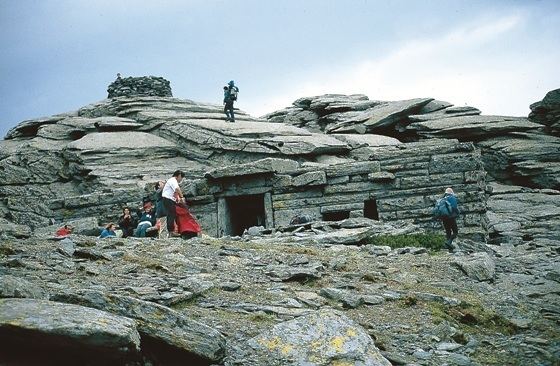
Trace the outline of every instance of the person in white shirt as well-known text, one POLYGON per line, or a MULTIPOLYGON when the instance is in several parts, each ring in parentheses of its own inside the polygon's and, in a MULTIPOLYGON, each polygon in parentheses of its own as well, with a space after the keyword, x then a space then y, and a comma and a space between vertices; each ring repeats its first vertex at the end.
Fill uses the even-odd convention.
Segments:
POLYGON ((175 221, 176 215, 176 209, 175 207, 177 203, 184 202, 184 197, 179 185, 185 175, 181 170, 176 170, 171 178, 167 180, 165 184, 162 192, 162 196, 164 209, 167 214, 167 219, 166 225, 167 233, 163 233, 160 237, 166 238, 169 234, 174 232, 175 221))

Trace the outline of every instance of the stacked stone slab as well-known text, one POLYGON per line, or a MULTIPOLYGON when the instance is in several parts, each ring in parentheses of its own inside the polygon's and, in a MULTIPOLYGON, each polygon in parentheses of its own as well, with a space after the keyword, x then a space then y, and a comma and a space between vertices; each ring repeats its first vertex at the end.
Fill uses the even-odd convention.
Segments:
POLYGON ((108 98, 112 98, 126 96, 130 97, 133 96, 149 96, 172 97, 172 93, 169 81, 161 77, 147 76, 149 77, 131 77, 121 78, 119 75, 116 80, 108 86, 107 93, 108 91, 108 98))
POLYGON ((270 121, 286 123, 331 134, 345 133, 364 134, 378 134, 395 137, 401 141, 415 141, 437 138, 457 139, 464 142, 472 141, 482 150, 482 159, 491 178, 503 183, 538 188, 560 189, 560 140, 558 136, 558 123, 560 116, 560 88, 548 93, 543 100, 531 105, 532 111, 529 117, 490 116, 482 115, 480 110, 467 106, 454 106, 449 103, 428 98, 420 98, 393 102, 381 101, 372 101, 363 95, 339 95, 331 94, 295 100, 291 107, 264 116, 270 121))
POLYGON ((264 218, 262 224, 269 228, 288 225, 293 217, 303 215, 319 220, 331 217, 367 217, 388 222, 411 221, 427 229, 432 229, 434 225, 431 214, 431 210, 437 198, 441 197, 445 188, 451 186, 458 192, 462 214, 459 220, 463 233, 484 237, 486 229, 485 175, 479 153, 471 143, 461 143, 455 140, 435 140, 428 142, 413 143, 387 147, 371 148, 372 153, 366 161, 347 161, 336 164, 298 163, 292 160, 280 159, 266 159, 246 164, 216 169, 206 173, 206 180, 193 181, 186 190, 189 198, 193 203, 192 209, 207 228, 215 227, 216 231, 209 234, 219 236, 231 234, 230 217, 239 213, 229 211, 227 198, 261 195, 264 202, 264 218))

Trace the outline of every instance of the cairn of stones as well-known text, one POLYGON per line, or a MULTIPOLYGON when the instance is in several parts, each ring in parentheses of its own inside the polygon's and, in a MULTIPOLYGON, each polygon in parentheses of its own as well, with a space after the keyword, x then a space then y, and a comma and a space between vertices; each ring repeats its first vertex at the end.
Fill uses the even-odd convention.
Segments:
POLYGON ((126 96, 130 97, 133 96, 149 96, 172 97, 172 91, 170 86, 170 82, 162 77, 149 76, 145 77, 131 77, 121 78, 119 75, 116 80, 108 86, 107 93, 108 91, 108 98, 112 98, 126 96))

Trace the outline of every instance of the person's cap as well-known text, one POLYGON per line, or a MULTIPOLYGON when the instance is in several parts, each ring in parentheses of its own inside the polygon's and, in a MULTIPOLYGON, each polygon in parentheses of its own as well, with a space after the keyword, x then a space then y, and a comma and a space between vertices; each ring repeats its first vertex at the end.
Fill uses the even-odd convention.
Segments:
POLYGON ((232 80, 230 81, 229 81, 228 85, 233 86, 234 85, 234 81, 232 80))
POLYGON ((454 192, 452 188, 448 187, 445 191, 446 194, 454 194, 454 192))
POLYGON ((150 201, 148 201, 144 203, 143 207, 144 209, 147 208, 151 208, 152 206, 152 202, 150 201))

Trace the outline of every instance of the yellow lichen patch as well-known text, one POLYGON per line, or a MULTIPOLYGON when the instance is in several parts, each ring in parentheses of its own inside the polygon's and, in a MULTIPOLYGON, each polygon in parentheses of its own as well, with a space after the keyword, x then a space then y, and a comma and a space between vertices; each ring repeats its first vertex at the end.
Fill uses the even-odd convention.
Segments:
POLYGON ((293 350, 293 346, 288 344, 281 347, 280 351, 283 355, 287 355, 293 350))
POLYGON ((347 336, 351 337, 355 337, 357 334, 356 330, 351 328, 349 328, 346 333, 347 335, 347 336))
POLYGON ((241 259, 235 256, 228 256, 227 259, 229 263, 234 263, 234 264, 239 262, 240 260, 241 259))
POLYGON ((335 337, 331 340, 330 345, 334 348, 336 352, 342 352, 345 341, 344 337, 340 336, 336 336, 338 337, 335 337))
POLYGON ((311 344, 311 349, 315 349, 320 347, 322 343, 321 342, 317 340, 318 341, 313 341, 311 344))
POLYGON ((281 341, 279 337, 273 337, 275 338, 267 339, 260 339, 259 342, 262 345, 266 347, 270 350, 272 351, 275 350, 280 347, 280 345, 281 341))
POLYGON ((345 360, 333 360, 331 364, 333 366, 354 366, 355 364, 355 363, 345 360))

